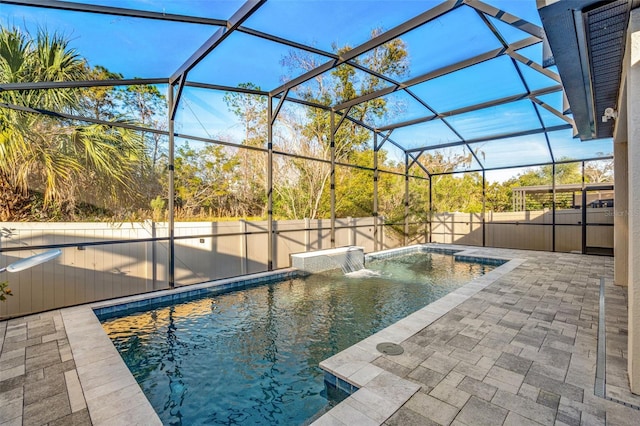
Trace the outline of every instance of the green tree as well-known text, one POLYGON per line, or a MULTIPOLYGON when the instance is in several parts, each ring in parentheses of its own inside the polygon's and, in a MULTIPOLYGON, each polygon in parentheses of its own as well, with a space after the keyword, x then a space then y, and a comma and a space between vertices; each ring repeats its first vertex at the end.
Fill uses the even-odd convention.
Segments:
POLYGON ((584 173, 586 182, 591 183, 595 183, 614 182, 614 165, 613 160, 604 160, 602 161, 590 162, 585 164, 585 168, 584 173))
POLYGON ((499 212, 510 211, 512 208, 512 200, 511 189, 499 182, 487 182, 486 191, 486 210, 489 211, 499 212))
MULTIPOLYGON (((236 172, 242 184, 235 185, 232 189, 237 205, 238 216, 244 217, 259 216, 265 216, 266 208, 266 158, 265 153, 240 147, 235 155, 237 167, 236 172)), ((241 145, 251 147, 262 147, 266 145, 267 125, 267 101, 265 96, 248 93, 236 92, 230 92, 225 95, 224 100, 231 112, 235 114, 243 125, 244 135, 241 145)), ((261 88, 249 82, 238 85, 242 88, 256 90, 261 88)))
MULTIPOLYGON (((134 199, 137 192, 135 167, 143 153, 141 140, 135 132, 97 124, 83 125, 45 115, 22 112, 7 108, 0 109, 0 220, 22 220, 36 215, 47 218, 73 215, 79 202, 84 201, 92 204, 105 205, 116 200, 127 201, 134 199), (37 194, 41 194, 41 204, 38 211, 33 211, 37 205, 37 194)), ((0 82, 7 83, 86 80, 91 74, 85 61, 69 44, 68 40, 59 34, 51 34, 41 29, 34 38, 16 28, 4 28, 0 28, 0 82)), ((57 90, 32 90, 0 92, 0 100, 5 103, 62 112, 78 112, 83 106, 81 91, 69 89, 57 90)))
POLYGON ((232 188, 238 181, 234 171, 237 165, 237 159, 230 157, 223 146, 210 144, 200 149, 191 148, 188 143, 176 149, 175 168, 175 178, 176 206, 181 216, 186 217, 194 216, 207 217, 215 216, 219 217, 230 216, 236 216, 238 206, 234 199, 232 188))
MULTIPOLYGON (((540 167, 527 169, 526 171, 508 180, 503 183, 503 190, 506 194, 506 198, 512 200, 514 188, 520 187, 541 186, 550 188, 548 192, 532 192, 526 195, 525 208, 528 210, 539 210, 552 208, 553 204, 553 198, 550 191, 553 180, 553 165, 545 165, 540 167)), ((566 184, 578 184, 582 182, 582 173, 580 163, 573 162, 556 164, 555 169, 555 180, 557 185, 566 184)), ((571 207, 572 199, 570 198, 556 197, 556 206, 560 208, 567 208, 571 207)), ((512 206, 503 205, 503 211, 511 210, 512 206)))
MULTIPOLYGON (((0 206, 0 220, 9 220, 24 217, 29 214, 28 178, 34 168, 24 161, 40 161, 44 167, 39 167, 45 174, 49 189, 46 199, 53 197, 58 191, 56 177, 65 174, 66 166, 63 159, 54 152, 40 149, 39 145, 31 144, 28 138, 32 130, 35 135, 43 127, 41 123, 52 120, 35 120, 33 115, 3 108, 0 111, 0 206)), ((0 82, 11 83, 34 81, 53 81, 80 78, 84 71, 84 66, 75 53, 67 50, 60 37, 40 33, 35 41, 16 29, 10 29, 2 27, 0 31, 0 82)), ((49 91, 31 91, 0 92, 0 99, 5 103, 37 107, 55 105, 64 111, 74 99, 71 90, 49 91)))
MULTIPOLYGON (((472 163, 473 155, 467 149, 461 152, 445 150, 439 150, 428 154, 424 154, 418 158, 418 162, 431 173, 432 193, 432 206, 434 212, 460 212, 477 213, 482 211, 482 175, 476 172, 451 174, 458 170, 463 170, 472 163)), ((424 221, 428 219, 429 184, 428 180, 414 180, 411 193, 412 216, 415 220, 424 221), (421 200, 419 207, 413 207, 413 199, 421 200)), ((412 171, 420 170, 420 175, 424 174, 417 166, 413 166, 412 171)))
MULTIPOLYGON (((118 102, 118 110, 123 112, 124 116, 132 120, 139 126, 159 130, 168 130, 166 97, 155 86, 143 85, 132 85, 119 89, 116 93, 116 98, 118 102)), ((136 169, 137 181, 139 192, 145 200, 139 204, 148 208, 154 196, 158 197, 167 193, 166 189, 162 184, 166 172, 168 137, 155 132, 142 132, 138 133, 143 145, 144 154, 139 157, 136 169)))
MULTIPOLYGON (((82 90, 80 110, 101 120, 122 121, 129 121, 141 127, 159 130, 167 130, 167 106, 165 97, 156 86, 148 85, 131 85, 126 87, 118 86, 97 86, 82 90)), ((164 179, 163 174, 166 170, 166 155, 167 137, 156 132, 148 132, 142 131, 137 134, 144 146, 144 153, 138 157, 138 163, 135 171, 136 181, 139 189, 138 193, 146 195, 149 202, 154 195, 165 194, 162 183, 164 179)), ((89 78, 95 80, 107 79, 112 80, 123 79, 122 74, 112 72, 101 66, 97 66, 88 70, 89 78)), ((139 200, 137 207, 148 207, 146 202, 139 200)))
MULTIPOLYGON (((347 167, 339 167, 336 173, 336 217, 364 217, 371 216, 373 211, 373 172, 369 170, 347 167)), ((357 151, 352 153, 353 161, 358 164, 373 164, 373 152, 369 150, 367 151, 357 151)), ((381 155, 378 161, 382 162, 385 158, 381 155)))
MULTIPOLYGON (((79 110, 83 111, 88 117, 104 120, 112 120, 117 118, 118 104, 117 94, 118 88, 111 86, 95 86, 89 88, 83 89, 81 96, 76 96, 79 103, 79 110)), ((85 74, 87 79, 94 80, 117 80, 123 78, 122 74, 111 72, 102 66, 98 66, 91 68, 86 64, 85 74)))
MULTIPOLYGON (((285 147, 298 154, 321 161, 290 159, 279 167, 275 184, 275 191, 280 211, 290 218, 317 218, 330 216, 330 208, 328 191, 331 172, 328 162, 331 155, 331 113, 323 108, 305 108, 304 116, 282 113, 278 120, 288 129, 286 135, 290 144, 283 143, 285 147)), ((383 87, 382 79, 373 74, 365 73, 348 64, 342 64, 329 72, 321 75, 294 89, 299 97, 305 100, 328 106, 339 104, 383 87)), ((405 76, 408 69, 408 53, 403 40, 395 39, 358 57, 353 61, 378 73, 393 78, 405 76)), ((346 119, 334 134, 335 160, 371 167, 371 158, 359 154, 365 151, 372 132, 346 119)), ((386 100, 380 98, 356 105, 348 114, 358 120, 368 121, 390 114, 386 100)), ((312 56, 292 52, 281 61, 295 74, 311 70, 318 66, 312 56)), ((352 204, 350 209, 340 198, 338 205, 342 206, 341 215, 356 215, 363 210, 352 204)), ((339 55, 351 49, 349 45, 338 48, 334 43, 333 50, 339 55)), ((381 33, 382 29, 374 29, 371 34, 372 39, 381 33)), ((365 174, 351 172, 347 174, 366 179, 365 174)), ((340 115, 335 115, 334 120, 338 122, 340 115)), ((339 197, 347 196, 346 192, 339 197)))
MULTIPOLYGON (((165 96, 161 94, 156 86, 142 85, 131 85, 118 92, 116 96, 122 103, 121 109, 125 112, 128 117, 132 117, 140 126, 160 130, 167 130, 167 105, 165 96)), ((153 132, 143 132, 142 137, 145 142, 149 164, 141 165, 150 167, 152 171, 155 171, 161 156, 165 155, 165 151, 161 148, 166 144, 166 137, 153 132)))

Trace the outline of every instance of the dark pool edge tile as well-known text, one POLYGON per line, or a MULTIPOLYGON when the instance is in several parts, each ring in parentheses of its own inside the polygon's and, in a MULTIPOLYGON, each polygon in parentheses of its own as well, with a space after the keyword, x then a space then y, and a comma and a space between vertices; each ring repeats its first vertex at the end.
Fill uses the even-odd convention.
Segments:
POLYGON ((203 283, 178 287, 171 289, 120 298, 107 301, 93 303, 89 304, 99 319, 128 311, 133 311, 152 306, 179 301, 207 294, 217 294, 238 289, 251 287, 281 280, 295 278, 300 276, 298 270, 291 268, 267 272, 262 272, 245 276, 210 281, 203 283))

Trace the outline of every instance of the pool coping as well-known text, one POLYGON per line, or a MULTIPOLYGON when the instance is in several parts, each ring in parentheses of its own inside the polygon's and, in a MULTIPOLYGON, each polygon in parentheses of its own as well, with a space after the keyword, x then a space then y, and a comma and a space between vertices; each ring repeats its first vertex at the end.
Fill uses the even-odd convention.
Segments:
MULTIPOLYGON (((131 424, 162 425, 160 419, 100 323, 96 311, 106 314, 163 302, 176 301, 190 297, 257 285, 272 281, 296 276, 298 272, 292 268, 220 280, 93 303, 62 309, 62 317, 91 420, 94 425, 131 424)), ((474 280, 392 325, 321 362, 320 367, 335 378, 337 387, 352 393, 348 398, 318 419, 313 424, 317 425, 340 424, 348 419, 363 424, 381 424, 399 408, 419 389, 418 385, 387 372, 371 363, 381 355, 374 347, 381 342, 401 343, 449 311, 521 264, 524 260, 507 256, 497 257, 478 253, 478 249, 467 246, 428 244, 420 244, 407 247, 382 251, 368 256, 368 260, 417 251, 452 253, 461 260, 475 261, 480 259, 509 260, 504 264, 474 280)), ((331 384, 331 377, 326 378, 331 384)))
POLYGON ((91 420, 93 425, 135 424, 162 425, 161 421, 109 338, 104 331, 92 308, 88 304, 61 310, 63 320, 79 379, 91 420))

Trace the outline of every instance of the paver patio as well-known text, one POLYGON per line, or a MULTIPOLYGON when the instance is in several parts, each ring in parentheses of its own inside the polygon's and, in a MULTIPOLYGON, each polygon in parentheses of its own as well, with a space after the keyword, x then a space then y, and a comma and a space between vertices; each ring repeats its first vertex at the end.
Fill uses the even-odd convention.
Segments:
MULTIPOLYGON (((613 259, 606 257, 457 246, 470 254, 516 259, 496 274, 480 278, 447 299, 432 305, 323 363, 338 376, 360 387, 359 391, 317 420, 315 424, 460 425, 598 425, 638 425, 640 420, 640 398, 629 392, 626 374, 626 350, 627 314, 625 289, 613 285, 613 259), (600 277, 606 280, 606 398, 595 396, 599 311, 600 277), (402 356, 382 355, 370 344, 380 340, 397 341, 404 349, 402 356)), ((154 424, 158 419, 142 415, 148 408, 130 375, 119 385, 123 364, 86 305, 0 322, 0 425, 75 424, 154 424)))

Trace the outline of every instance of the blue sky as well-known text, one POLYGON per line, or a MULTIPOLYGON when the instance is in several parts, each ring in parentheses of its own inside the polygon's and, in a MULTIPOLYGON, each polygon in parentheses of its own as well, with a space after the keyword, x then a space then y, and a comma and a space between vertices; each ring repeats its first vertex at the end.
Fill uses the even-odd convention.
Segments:
MULTIPOLYGON (((21 26, 34 33, 39 27, 59 32, 71 38, 73 47, 93 65, 102 65, 127 77, 168 77, 218 28, 211 26, 167 22, 17 6, 2 4, 0 8, 0 24, 21 26)), ((245 26, 329 51, 334 44, 356 46, 366 41, 374 28, 390 29, 441 2, 433 0, 349 0, 270 0, 245 22, 245 26)), ((415 86, 411 89, 437 111, 442 112, 527 91, 517 74, 521 71, 530 90, 557 84, 538 72, 520 64, 517 71, 510 58, 502 57, 415 86)), ((472 8, 464 7, 402 36, 407 46, 411 63, 410 73, 402 79, 414 77, 501 46, 472 8)), ((280 61, 294 49, 240 33, 234 33, 188 75, 190 80, 231 86, 251 82, 266 90, 275 88, 292 75, 280 61)), ((475 138, 508 131, 528 130, 540 126, 536 110, 547 126, 562 124, 562 120, 525 100, 452 117, 448 120, 463 138, 475 138)), ((240 128, 236 120, 228 111, 220 93, 209 94, 204 91, 190 91, 180 111, 180 132, 202 135, 235 137, 240 128)), ((244 2, 236 0, 90 0, 84 2, 114 6, 228 19, 244 2)), ((446 124, 438 121, 397 129, 391 137, 409 148, 460 140, 446 124)), ((506 165, 510 158, 528 149, 534 158, 545 158, 541 150, 540 136, 484 145, 487 167, 506 165), (516 141, 519 149, 511 149, 516 141)), ((553 135, 552 147, 565 156, 584 158, 612 151, 611 140, 582 143, 572 139, 570 132, 553 135)), ((430 115, 429 111, 403 91, 390 95, 396 114, 377 120, 373 125, 385 125, 430 115)), ((485 0, 490 4, 536 24, 540 24, 534 0, 485 0)), ((491 19, 505 39, 512 42, 529 36, 514 28, 491 19)), ((518 52, 535 61, 541 63, 541 44, 518 52)), ((560 93, 546 95, 544 101, 556 108, 563 107, 560 93)), ((311 55, 318 64, 325 62, 325 57, 311 55)))

